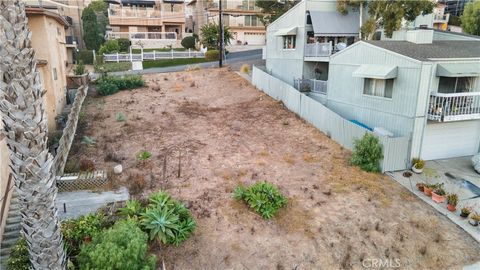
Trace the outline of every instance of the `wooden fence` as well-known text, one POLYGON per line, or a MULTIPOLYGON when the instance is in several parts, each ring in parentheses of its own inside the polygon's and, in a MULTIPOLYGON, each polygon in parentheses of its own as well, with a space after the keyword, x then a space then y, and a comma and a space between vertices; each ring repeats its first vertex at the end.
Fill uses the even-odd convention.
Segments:
MULTIPOLYGON (((253 67, 252 82, 257 88, 263 91, 276 100, 281 100, 289 110, 294 112, 320 130, 347 149, 353 149, 353 144, 354 140, 360 138, 366 133, 372 132, 342 117, 317 101, 300 92, 290 85, 270 75, 257 67, 253 67)), ((389 171, 393 171, 406 169, 408 165, 408 154, 410 141, 408 137, 389 137, 376 135, 380 140, 383 146, 383 150, 384 158, 381 163, 382 172, 389 171)))

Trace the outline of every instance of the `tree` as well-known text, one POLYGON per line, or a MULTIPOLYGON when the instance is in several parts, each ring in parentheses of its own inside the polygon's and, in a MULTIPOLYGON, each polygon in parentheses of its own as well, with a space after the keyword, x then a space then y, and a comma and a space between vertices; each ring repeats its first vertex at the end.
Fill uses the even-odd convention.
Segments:
POLYGON ((66 269, 66 259, 57 212, 54 202, 57 194, 57 188, 55 184, 55 173, 52 169, 53 159, 47 148, 47 123, 45 111, 44 91, 36 66, 35 53, 31 46, 31 33, 28 28, 25 10, 25 4, 19 0, 2 0, 0 4, 0 65, 0 110, 4 126, 4 132, 9 150, 12 173, 16 189, 18 193, 22 218, 22 233, 27 242, 31 263, 34 269, 66 269))
POLYGON ((464 31, 467 33, 480 36, 480 1, 473 1, 468 3, 465 7, 464 12, 460 19, 461 19, 461 25, 464 31))
POLYGON ((369 18, 367 21, 362 24, 361 30, 362 36, 364 36, 368 39, 372 39, 376 29, 383 28, 384 32, 387 37, 392 37, 394 31, 401 29, 402 20, 413 21, 417 16, 432 13, 435 3, 429 0, 419 0, 415 1, 405 0, 388 1, 382 0, 341 0, 337 2, 337 10, 343 14, 348 14, 348 7, 352 7, 361 8, 366 5, 368 10, 369 18))
POLYGON ((282 1, 274 0, 258 0, 254 2, 256 6, 262 9, 263 14, 258 16, 261 22, 266 26, 278 18, 300 1, 292 0, 286 0, 282 1))
POLYGON ((100 32, 100 28, 97 21, 97 17, 93 9, 89 6, 83 10, 82 15, 83 28, 84 36, 84 40, 86 47, 90 50, 94 50, 98 51, 103 41, 103 38, 100 32))
MULTIPOLYGON (((206 24, 202 26, 201 30, 202 44, 206 46, 209 50, 219 50, 219 27, 218 25, 214 23, 209 23, 211 24, 206 24)), ((228 45, 233 37, 228 27, 224 27, 224 43, 228 45)))

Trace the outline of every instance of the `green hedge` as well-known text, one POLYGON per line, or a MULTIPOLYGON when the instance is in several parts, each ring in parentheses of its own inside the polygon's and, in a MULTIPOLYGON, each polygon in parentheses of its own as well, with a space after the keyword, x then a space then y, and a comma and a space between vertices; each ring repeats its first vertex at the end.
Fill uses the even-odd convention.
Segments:
POLYGON ((98 94, 105 96, 114 94, 121 90, 130 89, 141 87, 145 85, 145 83, 141 76, 137 75, 130 76, 108 76, 101 78, 98 82, 98 94))
POLYGON ((76 57, 77 62, 81 61, 85 64, 89 64, 89 65, 93 64, 93 54, 92 50, 81 50, 77 52, 77 59, 76 57))
POLYGON ((209 61, 219 60, 220 54, 221 53, 217 50, 208 50, 205 54, 205 58, 208 62, 209 61))

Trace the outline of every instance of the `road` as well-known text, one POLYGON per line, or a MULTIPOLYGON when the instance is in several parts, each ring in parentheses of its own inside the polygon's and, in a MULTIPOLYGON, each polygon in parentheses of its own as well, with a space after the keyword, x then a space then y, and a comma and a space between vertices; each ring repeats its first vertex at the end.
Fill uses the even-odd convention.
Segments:
MULTIPOLYGON (((229 65, 232 69, 237 70, 244 64, 254 65, 264 65, 262 58, 262 49, 253 50, 229 53, 225 61, 225 65, 229 65)), ((194 66, 198 66, 201 68, 207 68, 218 67, 218 62, 208 62, 204 63, 189 65, 184 65, 167 67, 157 68, 153 68, 135 71, 112 72, 108 74, 115 75, 126 75, 141 74, 162 73, 182 71, 189 67, 194 66)))

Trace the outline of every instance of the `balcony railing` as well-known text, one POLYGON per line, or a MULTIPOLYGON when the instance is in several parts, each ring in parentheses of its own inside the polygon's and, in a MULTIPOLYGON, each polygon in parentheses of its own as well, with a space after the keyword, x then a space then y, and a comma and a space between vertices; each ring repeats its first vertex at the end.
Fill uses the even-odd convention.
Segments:
POLYGON ((130 18, 153 19, 174 19, 185 18, 185 12, 181 8, 177 8, 172 11, 170 10, 161 10, 157 8, 138 8, 134 7, 130 8, 110 7, 109 10, 109 17, 114 18, 130 18))
POLYGON ((107 38, 110 39, 116 39, 123 38, 131 40, 140 39, 162 40, 176 40, 177 38, 177 33, 175 32, 107 32, 107 38))
POLYGON ((73 45, 77 44, 77 42, 76 37, 72 36, 65 36, 66 41, 65 42, 66 44, 70 44, 73 45))
POLYGON ((436 93, 431 93, 428 114, 428 119, 430 120, 442 122, 480 119, 480 92, 466 92, 464 93, 454 93, 450 94, 436 93))
POLYGON ((330 43, 311 43, 305 45, 305 57, 327 57, 331 55, 333 50, 332 49, 332 44, 330 43))
POLYGON ((442 14, 444 15, 439 14, 435 14, 434 16, 434 20, 437 21, 448 21, 449 17, 448 15, 450 14, 442 14))
POLYGON ((294 82, 294 87, 301 92, 312 92, 322 94, 326 94, 327 92, 327 81, 311 79, 295 79, 294 82))

